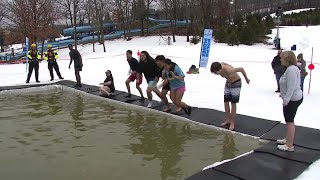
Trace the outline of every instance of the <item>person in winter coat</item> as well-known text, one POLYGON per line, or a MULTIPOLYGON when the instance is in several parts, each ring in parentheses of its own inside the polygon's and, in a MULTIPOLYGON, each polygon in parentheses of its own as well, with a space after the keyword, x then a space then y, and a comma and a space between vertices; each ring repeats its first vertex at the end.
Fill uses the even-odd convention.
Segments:
POLYGON ((39 61, 41 61, 41 57, 40 53, 37 49, 37 45, 32 43, 31 48, 28 52, 28 73, 26 83, 29 83, 30 79, 30 78, 32 74, 33 69, 35 69, 35 78, 37 83, 39 83, 39 61))
POLYGON ((297 57, 297 65, 300 71, 301 79, 301 89, 303 93, 304 87, 304 82, 305 78, 308 74, 306 70, 306 62, 303 58, 303 54, 301 52, 297 57))
POLYGON ((48 46, 48 50, 44 53, 44 60, 48 61, 48 67, 51 79, 52 82, 54 79, 54 78, 53 70, 54 68, 59 78, 60 79, 64 79, 61 75, 60 70, 59 72, 59 67, 57 63, 58 54, 57 51, 52 49, 52 45, 49 44, 48 46))
POLYGON ((286 68, 285 66, 281 65, 280 56, 280 55, 282 51, 283 50, 278 50, 278 52, 277 56, 275 56, 271 64, 274 71, 274 73, 276 77, 277 86, 277 90, 274 92, 280 92, 279 82, 280 78, 283 74, 285 72, 286 68))

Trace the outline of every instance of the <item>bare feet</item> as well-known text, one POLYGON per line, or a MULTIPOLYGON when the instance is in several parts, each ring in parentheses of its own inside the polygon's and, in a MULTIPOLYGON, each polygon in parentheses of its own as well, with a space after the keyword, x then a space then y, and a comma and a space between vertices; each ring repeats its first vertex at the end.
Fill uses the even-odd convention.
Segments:
POLYGON ((233 131, 235 127, 234 128, 234 123, 230 123, 229 130, 233 131))
POLYGON ((230 122, 231 121, 227 120, 221 124, 221 126, 225 126, 230 124, 230 122))
POLYGON ((179 107, 176 109, 176 113, 180 112, 182 109, 183 108, 179 107))
POLYGON ((163 112, 171 112, 171 109, 169 107, 165 106, 163 110, 163 112))

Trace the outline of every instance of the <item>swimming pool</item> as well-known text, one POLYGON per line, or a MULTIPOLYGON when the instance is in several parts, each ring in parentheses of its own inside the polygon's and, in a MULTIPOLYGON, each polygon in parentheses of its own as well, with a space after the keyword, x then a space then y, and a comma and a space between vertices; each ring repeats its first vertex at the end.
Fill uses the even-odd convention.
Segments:
POLYGON ((69 91, 61 88, 50 89, 40 88, 32 92, 20 93, 4 93, 0 95, 0 106, 1 110, 0 117, 0 179, 22 179, 26 180, 43 179, 57 179, 61 180, 68 179, 111 179, 156 180, 183 179, 192 175, 199 171, 204 167, 218 161, 232 158, 261 146, 260 143, 252 138, 216 130, 185 121, 177 120, 171 117, 145 111, 138 111, 129 107, 116 105, 104 100, 73 91, 69 91))

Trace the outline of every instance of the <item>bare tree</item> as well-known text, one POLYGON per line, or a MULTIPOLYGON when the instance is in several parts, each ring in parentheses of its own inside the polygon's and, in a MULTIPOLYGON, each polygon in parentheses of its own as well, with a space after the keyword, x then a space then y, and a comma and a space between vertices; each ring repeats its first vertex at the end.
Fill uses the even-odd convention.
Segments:
POLYGON ((130 3, 129 0, 114 0, 115 7, 114 10, 116 18, 115 19, 120 25, 121 30, 123 30, 124 34, 124 39, 126 39, 126 25, 127 23, 125 22, 127 18, 128 17, 126 17, 129 11, 129 7, 128 7, 130 3))
POLYGON ((84 1, 82 0, 57 0, 56 2, 58 3, 61 9, 61 10, 64 14, 64 16, 66 19, 67 27, 68 25, 68 21, 70 21, 71 28, 72 27, 74 26, 74 21, 77 19, 73 16, 76 14, 79 14, 79 23, 82 17, 82 14, 79 13, 80 9, 84 3, 84 1))
POLYGON ((5 2, 6 12, 7 12, 5 17, 6 19, 7 26, 10 27, 11 32, 16 34, 15 37, 16 39, 20 39, 20 42, 24 41, 25 36, 29 36, 30 42, 36 42, 39 40, 44 40, 44 38, 50 37, 54 32, 55 34, 54 27, 54 22, 60 17, 57 14, 57 10, 55 5, 53 1, 49 0, 8 0, 5 2))
POLYGON ((99 43, 103 45, 104 52, 106 52, 104 37, 104 30, 103 25, 105 21, 106 14, 110 11, 110 7, 108 6, 109 2, 106 0, 93 0, 94 4, 94 17, 95 23, 97 26, 99 30, 100 37, 99 38, 99 43))
POLYGON ((3 20, 5 12, 4 5, 4 3, 2 2, 0 2, 0 24, 2 20, 3 20))
POLYGON ((144 36, 144 22, 146 15, 146 8, 144 0, 133 0, 132 5, 132 17, 134 17, 136 19, 140 20, 141 24, 141 36, 144 36))
POLYGON ((58 2, 61 6, 63 10, 63 11, 67 12, 66 13, 65 12, 66 18, 67 22, 69 19, 71 23, 71 28, 73 25, 73 11, 72 13, 73 5, 73 0, 58 0, 58 2))
POLYGON ((147 8, 146 9, 146 13, 147 27, 147 35, 149 35, 149 21, 150 7, 151 3, 155 2, 157 0, 147 0, 146 2, 147 8))

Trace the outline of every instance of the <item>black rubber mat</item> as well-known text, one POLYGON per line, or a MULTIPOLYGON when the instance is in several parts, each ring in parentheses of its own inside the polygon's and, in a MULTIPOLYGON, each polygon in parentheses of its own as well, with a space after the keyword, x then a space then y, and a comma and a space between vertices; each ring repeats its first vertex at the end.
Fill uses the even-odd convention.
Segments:
MULTIPOLYGON (((294 143, 296 145, 307 148, 316 150, 320 150, 320 143, 315 143, 319 141, 320 137, 320 130, 316 129, 308 128, 306 127, 296 126, 295 136, 294 143)), ((263 139, 276 141, 278 139, 282 139, 285 137, 286 129, 286 125, 284 124, 279 124, 270 131, 261 137, 263 139)))
POLYGON ((320 151, 313 150, 297 146, 295 146, 295 151, 293 152, 284 152, 277 149, 277 145, 279 145, 275 142, 269 142, 269 143, 253 151, 257 152, 268 153, 279 157, 304 163, 311 164, 320 158, 320 151))
POLYGON ((185 180, 240 180, 240 178, 235 177, 219 171, 216 170, 212 168, 204 171, 199 172, 195 174, 190 177, 186 178, 185 180))
MULTIPOLYGON (((189 118, 188 117, 190 116, 188 115, 182 110, 178 112, 174 111, 176 110, 176 106, 174 104, 170 103, 169 106, 170 104, 171 111, 167 113, 171 113, 172 114, 181 116, 189 118)), ((163 103, 160 103, 160 106, 159 106, 153 109, 155 109, 161 111, 163 111, 163 103)), ((192 111, 196 109, 198 107, 192 107, 192 111)))
POLYGON ((21 89, 35 87, 39 87, 49 85, 51 84, 26 84, 26 85, 10 86, 6 86, 0 87, 0 91, 7 90, 21 89))
MULTIPOLYGON (((147 99, 141 100, 141 97, 140 96, 132 95, 131 98, 125 98, 127 99, 123 102, 129 103, 135 105, 146 107, 148 106, 149 101, 147 99)), ((158 102, 159 101, 152 100, 152 105, 151 107, 152 109, 162 106, 162 103, 158 102)))
POLYGON ((291 180, 295 178, 299 175, 306 169, 308 168, 308 164, 290 160, 282 158, 266 153, 261 153, 255 152, 250 154, 249 154, 229 162, 225 163, 214 168, 222 172, 235 176, 239 178, 250 180, 291 180))
POLYGON ((62 85, 72 88, 86 92, 90 92, 99 91, 99 87, 98 86, 94 86, 85 84, 82 84, 82 87, 74 87, 76 83, 72 81, 67 80, 61 81, 60 81, 55 84, 59 84, 62 85))
MULTIPOLYGON (((275 121, 271 121, 248 116, 241 115, 237 115, 235 124, 235 128, 234 131, 258 137, 262 136, 262 135, 271 130, 274 126, 278 124, 280 122, 275 121)), ((225 114, 224 112, 211 109, 200 108, 196 108, 198 109, 193 110, 189 118, 190 119, 199 122, 203 123, 220 127, 221 123, 223 123, 225 119, 225 114)), ((227 126, 223 128, 228 128, 227 126)))
MULTIPOLYGON (((120 95, 126 93, 124 92, 115 90, 115 91, 112 95, 111 97, 114 96, 120 95)), ((95 91, 88 92, 91 94, 95 95, 99 95, 99 90, 95 91)))

